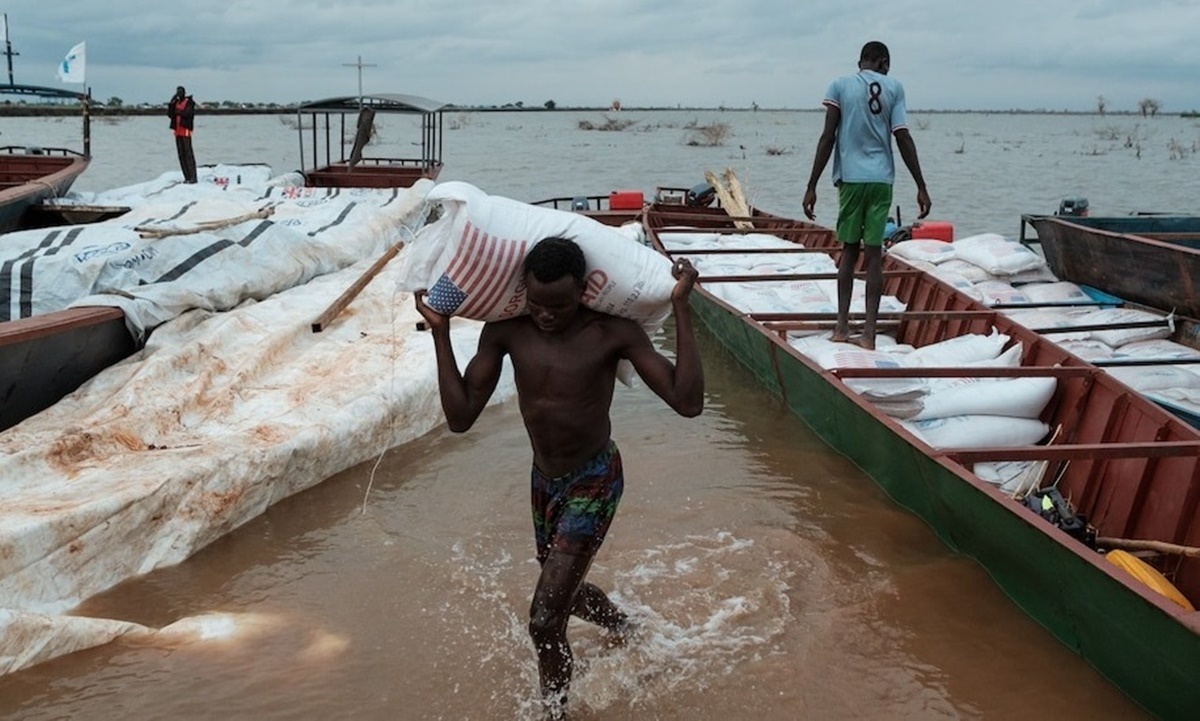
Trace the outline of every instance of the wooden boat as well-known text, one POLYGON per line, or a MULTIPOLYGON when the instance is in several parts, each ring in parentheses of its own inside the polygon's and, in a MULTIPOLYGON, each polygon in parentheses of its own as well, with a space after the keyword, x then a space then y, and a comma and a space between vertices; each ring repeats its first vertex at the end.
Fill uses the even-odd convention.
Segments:
POLYGON ((88 95, 47 87, 11 84, 0 84, 0 96, 10 95, 42 99, 71 100, 80 104, 83 121, 83 152, 67 148, 11 145, 0 147, 0 234, 28 226, 33 208, 44 200, 63 196, 86 169, 90 161, 90 99, 88 95))
MULTIPOLYGON (((134 351, 134 343, 123 323, 123 312, 113 308, 80 308, 0 324, 0 431, 54 403, 104 368, 134 351)), ((0 86, 0 95, 79 102, 82 119, 82 151, 59 147, 9 146, 0 148, 0 233, 46 225, 41 203, 65 194, 90 163, 90 96, 51 87, 12 84, 0 86)))
POLYGON ((105 368, 131 355, 137 349, 134 340, 125 325, 123 311, 113 307, 81 307, 0 323, 0 431, 8 428, 30 416, 51 406, 105 368))
MULTIPOLYGON (((1020 241, 1027 245, 1039 245, 1052 272, 1061 279, 1075 283, 1093 296, 1116 305, 1138 307, 1172 317, 1171 341, 1200 350, 1200 216, 1149 214, 1104 217, 1026 214, 1021 217, 1020 241)), ((1200 428, 1200 414, 1189 408, 1157 398, 1158 403, 1193 425, 1200 428)), ((1184 358, 1173 363, 1195 363, 1184 358)), ((1104 367, 1115 363, 1097 362, 1104 367)))
MULTIPOLYGON (((995 328, 1021 347, 1020 367, 824 368, 791 345, 788 332, 832 327, 834 313, 757 313, 740 310, 713 291, 722 283, 772 284, 834 278, 834 274, 702 276, 691 298, 695 314, 732 354, 836 450, 854 461, 895 501, 924 519, 948 546, 977 560, 1016 604, 1143 707, 1165 718, 1191 717, 1200 706, 1200 686, 1192 678, 1200 660, 1200 615, 1163 594, 1182 594, 1182 604, 1200 603, 1200 450, 1200 432, 1081 359, 927 273, 885 255, 883 292, 906 303, 905 311, 880 314, 880 330, 918 348, 969 334, 986 334, 995 328), (849 381, 868 379, 961 378, 1054 378, 1057 388, 1039 418, 1056 431, 1037 445, 937 449, 850 388, 849 381), (1096 534, 1095 546, 1085 543, 975 473, 976 464, 1001 461, 1034 462, 1042 468, 1041 487, 1054 486, 1096 534), (1125 548, 1141 549, 1132 562, 1125 548)), ((754 210, 734 218, 720 208, 698 207, 671 199, 648 204, 641 216, 652 246, 670 257, 782 252, 776 245, 759 249, 672 249, 670 238, 681 229, 697 229, 726 236, 762 233, 796 243, 791 252, 837 254, 839 247, 831 229, 754 210)), ((583 211, 613 225, 629 220, 633 215, 597 206, 583 211)))
POLYGON ((1059 278, 1095 287, 1118 297, 1192 318, 1200 318, 1200 216, 1188 216, 1147 214, 1107 217, 1044 215, 1022 215, 1021 241, 1027 243, 1038 242, 1050 268, 1059 278), (1027 227, 1036 230, 1036 240, 1025 236, 1027 227))
MULTIPOLYGON (((435 179, 442 168, 442 102, 406 95, 363 95, 361 113, 358 96, 333 98, 299 106, 302 172, 309 187, 407 188, 421 178, 435 179), (363 157, 375 112, 417 114, 421 117, 421 156, 413 159, 363 157), (347 115, 358 117, 358 132, 349 154, 343 141, 336 160, 333 145, 345 137, 347 115), (306 130, 312 155, 305 157, 306 130)), ((133 353, 137 347, 125 327, 121 310, 107 307, 74 309, 0 323, 0 431, 9 427, 59 401, 101 370, 133 353)), ((81 222, 107 219, 125 211, 124 207, 76 206, 75 212, 54 206, 40 213, 30 225, 40 227, 58 219, 81 222)), ((76 96, 58 91, 60 96, 76 96)), ((51 156, 37 155, 44 160, 51 156)))
POLYGON ((297 126, 300 137, 301 172, 308 187, 353 187, 376 188, 410 187, 420 178, 436 179, 442 168, 444 103, 419 96, 396 94, 376 94, 372 95, 336 97, 302 104, 297 107, 297 126), (415 115, 420 117, 420 156, 415 158, 386 158, 363 156, 364 151, 372 136, 375 117, 377 113, 415 115), (347 127, 349 117, 356 117, 354 128, 347 127), (346 139, 350 132, 354 141, 348 145, 346 139))
POLYGON ((116 218, 130 211, 130 207, 121 205, 90 205, 75 203, 61 203, 48 199, 29 208, 22 225, 27 228, 44 228, 65 225, 86 225, 116 218))

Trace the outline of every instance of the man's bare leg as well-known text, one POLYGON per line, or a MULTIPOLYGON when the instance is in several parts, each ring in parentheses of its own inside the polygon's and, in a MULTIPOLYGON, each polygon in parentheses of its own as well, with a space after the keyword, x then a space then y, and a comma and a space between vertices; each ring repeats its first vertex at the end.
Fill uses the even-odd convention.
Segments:
POLYGON ((843 243, 841 255, 838 264, 838 277, 837 281, 838 303, 837 322, 831 340, 835 342, 847 342, 850 336, 849 317, 849 310, 853 289, 854 273, 859 255, 859 245, 843 243))
POLYGON ((584 581, 578 590, 575 601, 571 611, 572 615, 610 631, 617 631, 623 628, 628 621, 628 616, 615 605, 600 588, 590 582, 584 581))
POLYGON ((600 627, 605 630, 604 639, 605 645, 611 648, 625 645, 637 631, 637 625, 630 620, 629 616, 610 600, 600 588, 589 582, 584 581, 577 594, 575 603, 572 609, 572 615, 600 627))
POLYGON ((862 335, 858 344, 865 349, 875 350, 876 324, 882 293, 882 251, 881 247, 865 246, 864 257, 866 272, 865 320, 862 335))
MULTIPOLYGON (((592 555, 577 555, 551 550, 543 566, 531 604, 529 630, 538 658, 541 693, 550 718, 563 718, 567 693, 573 668, 573 659, 566 635, 567 623, 577 604, 577 597, 592 561, 592 555)), ((601 604, 597 609, 588 608, 587 612, 602 616, 606 610, 601 604)), ((589 599, 595 601, 594 594, 588 592, 589 599)))

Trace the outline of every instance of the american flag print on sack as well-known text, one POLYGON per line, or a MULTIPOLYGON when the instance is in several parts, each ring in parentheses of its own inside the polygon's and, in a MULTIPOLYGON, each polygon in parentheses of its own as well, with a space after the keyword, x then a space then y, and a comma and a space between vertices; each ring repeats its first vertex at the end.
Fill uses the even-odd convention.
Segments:
POLYGON ((441 314, 474 317, 483 317, 503 299, 503 295, 518 273, 526 255, 527 241, 497 238, 482 231, 468 222, 464 229, 457 249, 446 270, 429 290, 426 299, 427 304, 441 314))

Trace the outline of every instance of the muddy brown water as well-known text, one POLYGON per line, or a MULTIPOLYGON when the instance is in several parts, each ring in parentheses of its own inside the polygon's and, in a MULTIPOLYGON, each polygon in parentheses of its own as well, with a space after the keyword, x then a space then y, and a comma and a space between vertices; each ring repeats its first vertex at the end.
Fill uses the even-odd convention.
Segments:
MULTIPOLYGON (((973 561, 948 551, 919 519, 896 506, 854 465, 831 450, 702 331, 708 398, 705 414, 692 420, 678 418, 644 387, 617 388, 613 431, 626 463, 626 494, 591 576, 641 621, 642 636, 623 648, 607 648, 596 629, 574 620, 569 631, 576 657, 572 719, 1132 719, 1144 714, 1114 687, 1015 607, 973 561)), ((537 571, 528 508, 529 447, 514 402, 488 409, 467 435, 438 430, 289 499, 175 567, 126 582, 82 606, 77 613, 159 626, 201 614, 226 613, 239 624, 233 636, 149 646, 121 640, 0 678, 0 719, 533 719, 537 669, 524 624, 537 571)))

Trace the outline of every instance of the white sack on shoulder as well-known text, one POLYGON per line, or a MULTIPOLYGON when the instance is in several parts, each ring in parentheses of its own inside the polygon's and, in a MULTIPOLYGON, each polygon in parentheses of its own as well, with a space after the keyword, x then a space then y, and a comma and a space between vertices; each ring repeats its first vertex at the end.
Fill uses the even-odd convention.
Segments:
POLYGON ((669 260, 620 231, 577 213, 536 206, 487 193, 467 183, 455 181, 439 184, 426 196, 429 203, 442 205, 443 217, 419 230, 405 257, 400 290, 428 289, 427 303, 440 312, 485 321, 495 321, 515 317, 526 312, 525 288, 521 270, 526 253, 541 239, 554 236, 572 239, 583 249, 588 268, 584 304, 597 311, 638 320, 650 332, 662 326, 670 310, 670 295, 675 284, 669 260))

